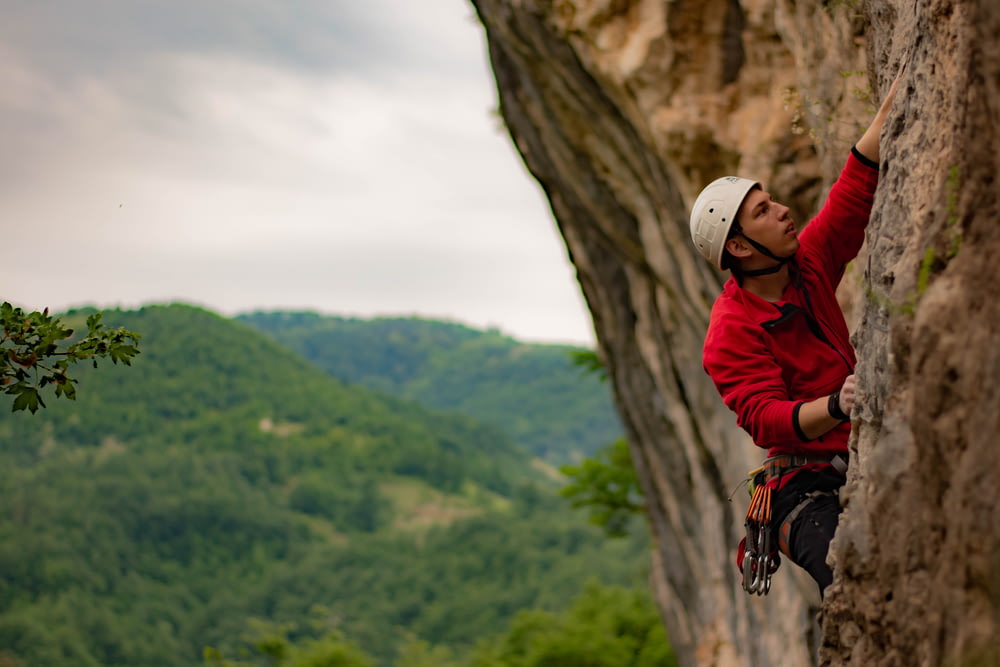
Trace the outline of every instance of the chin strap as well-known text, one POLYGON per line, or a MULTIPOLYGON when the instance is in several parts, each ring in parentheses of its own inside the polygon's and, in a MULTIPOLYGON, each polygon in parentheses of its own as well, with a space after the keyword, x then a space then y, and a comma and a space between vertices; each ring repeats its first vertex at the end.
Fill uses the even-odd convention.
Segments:
POLYGON ((794 253, 786 257, 781 257, 776 255, 765 246, 761 244, 741 233, 741 234, 758 252, 778 262, 777 264, 767 268, 752 270, 744 270, 740 272, 744 276, 755 276, 768 275, 776 273, 789 261, 794 258, 794 253))

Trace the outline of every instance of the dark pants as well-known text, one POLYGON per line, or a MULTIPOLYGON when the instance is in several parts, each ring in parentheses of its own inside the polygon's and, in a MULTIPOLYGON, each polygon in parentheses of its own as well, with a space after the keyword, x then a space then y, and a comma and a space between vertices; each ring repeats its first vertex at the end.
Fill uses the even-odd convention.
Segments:
POLYGON ((833 578, 832 572, 826 561, 829 545, 836 529, 841 509, 836 491, 844 482, 844 477, 832 470, 825 472, 801 471, 779 493, 775 509, 775 528, 780 527, 788 515, 810 492, 830 492, 815 497, 800 511, 791 524, 788 536, 789 555, 792 561, 807 571, 819 586, 821 597, 833 578))

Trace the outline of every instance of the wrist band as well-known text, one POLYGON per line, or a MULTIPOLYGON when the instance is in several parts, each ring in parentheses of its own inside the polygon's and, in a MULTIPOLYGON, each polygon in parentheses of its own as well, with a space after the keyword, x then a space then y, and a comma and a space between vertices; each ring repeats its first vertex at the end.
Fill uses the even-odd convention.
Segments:
POLYGON ((840 391, 838 390, 829 396, 827 406, 828 414, 832 417, 841 421, 850 421, 850 416, 844 413, 841 408, 839 403, 840 391))

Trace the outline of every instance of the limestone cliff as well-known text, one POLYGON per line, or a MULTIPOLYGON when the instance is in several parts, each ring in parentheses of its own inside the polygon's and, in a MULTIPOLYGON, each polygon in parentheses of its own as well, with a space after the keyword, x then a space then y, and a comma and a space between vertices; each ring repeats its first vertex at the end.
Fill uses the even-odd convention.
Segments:
POLYGON ((998 622, 1000 520, 994 518, 999 460, 986 447, 1000 428, 1000 312, 985 282, 1000 254, 996 174, 1000 14, 994 0, 892 0, 867 4, 853 0, 472 0, 486 33, 502 114, 518 151, 548 197, 589 306, 645 493, 655 542, 652 584, 682 665, 809 665, 819 659, 826 664, 935 664, 989 654, 998 622), (883 174, 869 235, 870 252, 844 282, 844 299, 861 320, 855 333, 863 407, 857 412, 846 511, 833 550, 838 576, 826 606, 821 638, 813 619, 819 602, 812 583, 789 563, 780 568, 768 598, 752 598, 740 590, 733 561, 747 496, 730 492, 762 455, 738 429, 700 366, 700 350, 709 308, 723 279, 694 253, 687 231, 688 206, 704 182, 728 172, 760 179, 804 221, 814 212, 902 60, 909 57, 906 79, 883 136, 883 174))

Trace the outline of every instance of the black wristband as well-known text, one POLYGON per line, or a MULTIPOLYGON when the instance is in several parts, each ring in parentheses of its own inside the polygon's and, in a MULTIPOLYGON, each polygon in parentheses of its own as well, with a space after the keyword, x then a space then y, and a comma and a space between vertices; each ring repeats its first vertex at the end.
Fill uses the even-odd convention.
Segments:
POLYGON ((795 404, 792 415, 792 425, 798 437, 804 442, 809 442, 810 438, 805 434, 800 425, 799 416, 800 410, 804 402, 800 402, 795 404))
POLYGON ((851 153, 863 164, 875 170, 879 170, 879 163, 870 159, 859 151, 858 151, 856 146, 852 146, 851 153))
POLYGON ((839 403, 840 391, 838 390, 829 396, 827 406, 828 414, 835 419, 842 421, 850 421, 850 416, 844 413, 841 408, 839 403))

